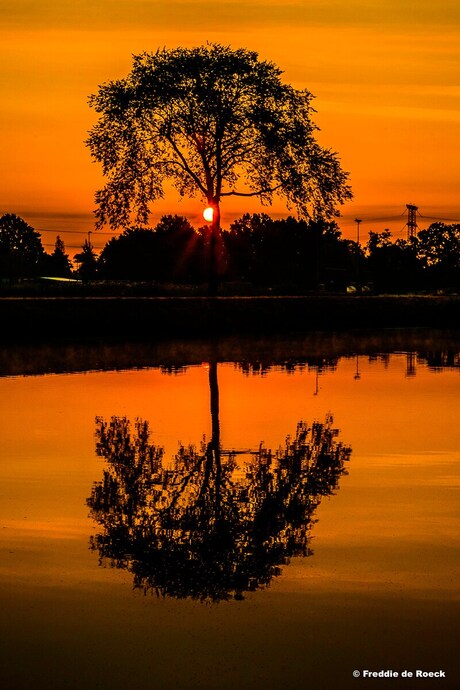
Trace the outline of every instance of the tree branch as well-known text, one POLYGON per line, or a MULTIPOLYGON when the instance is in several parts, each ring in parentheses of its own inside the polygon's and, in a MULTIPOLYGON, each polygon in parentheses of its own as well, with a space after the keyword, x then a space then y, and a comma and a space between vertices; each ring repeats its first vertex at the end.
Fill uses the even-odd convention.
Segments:
POLYGON ((248 197, 257 196, 263 194, 272 193, 276 191, 282 187, 282 182, 276 186, 272 188, 267 188, 261 189, 257 191, 251 192, 240 192, 236 191, 226 192, 221 193, 221 196, 239 196, 248 197))
POLYGON ((168 133, 166 137, 173 149, 181 160, 183 167, 185 171, 193 180, 202 193, 206 196, 207 192, 205 188, 201 182, 199 178, 189 167, 186 159, 178 147, 171 135, 168 133))

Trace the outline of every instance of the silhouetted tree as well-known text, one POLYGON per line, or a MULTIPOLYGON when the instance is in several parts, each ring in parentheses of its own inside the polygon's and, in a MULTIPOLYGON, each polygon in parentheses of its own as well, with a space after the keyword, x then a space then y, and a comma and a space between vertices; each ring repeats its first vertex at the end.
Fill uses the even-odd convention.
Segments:
POLYGON ((200 282, 204 277, 199 275, 200 254, 203 249, 203 243, 200 236, 193 228, 186 218, 176 215, 165 215, 161 219, 155 228, 158 245, 157 272, 158 279, 164 282, 171 280, 177 282, 200 282))
POLYGON ((78 266, 78 272, 84 282, 95 278, 97 273, 97 256, 90 241, 86 239, 82 247, 82 251, 76 254, 74 258, 78 266))
POLYGON ((419 231, 417 241, 417 255, 423 267, 429 285, 433 287, 453 287, 458 288, 460 284, 460 224, 446 224, 441 222, 431 224, 428 229, 419 231))
POLYGON ((159 259, 158 254, 157 239, 153 230, 148 228, 128 228, 118 237, 114 237, 107 242, 100 255, 98 262, 98 269, 101 277, 109 279, 146 280, 156 280, 156 267, 159 259))
POLYGON ((319 234, 319 269, 318 282, 330 290, 342 290, 352 281, 362 282, 364 262, 364 252, 356 242, 341 238, 341 232, 336 223, 328 223, 321 233, 321 225, 317 230, 319 234))
POLYGON ((420 287, 421 283, 420 263, 417 258, 417 242, 415 238, 408 241, 399 239, 393 242, 391 232, 387 229, 380 233, 370 231, 368 242, 366 246, 367 258, 367 279, 373 282, 376 291, 403 292, 420 287))
POLYGON ((128 224, 131 212, 135 213, 136 222, 146 224, 149 214, 149 203, 164 196, 163 183, 170 180, 182 196, 200 195, 215 210, 210 232, 212 290, 216 289, 215 252, 220 232, 220 202, 226 196, 255 196, 263 203, 271 203, 274 194, 282 195, 304 217, 330 217, 336 214, 336 205, 351 197, 346 174, 342 171, 336 154, 318 144, 314 135, 316 128, 312 121, 312 95, 306 90, 297 90, 281 81, 281 72, 272 62, 260 61, 257 54, 244 49, 233 50, 217 43, 194 48, 162 49, 153 54, 144 53, 134 57, 133 69, 125 79, 103 84, 89 102, 101 116, 87 142, 94 158, 103 164, 103 170, 108 179, 106 186, 96 194, 98 224, 109 222, 113 228, 128 224))
POLYGON ((5 214, 0 219, 0 276, 12 280, 24 277, 32 277, 38 275, 39 262, 44 254, 44 250, 39 233, 24 220, 15 214, 5 214))
POLYGON ((119 237, 111 239, 102 250, 98 263, 101 276, 112 279, 151 280, 162 282, 173 281, 179 283, 204 282, 207 277, 200 268, 202 262, 201 255, 204 250, 202 236, 196 232, 186 218, 175 215, 167 215, 162 218, 154 229, 146 228, 128 228, 119 237))
POLYGON ((148 422, 137 419, 133 428, 128 419, 115 417, 108 422, 99 417, 96 421, 97 453, 108 462, 101 482, 95 484, 88 502, 92 516, 103 529, 91 539, 91 547, 114 566, 128 569, 133 575, 135 587, 171 596, 216 601, 233 597, 242 598, 244 592, 267 586, 291 557, 310 555, 309 536, 314 512, 322 497, 335 492, 351 451, 335 440, 338 434, 329 415, 324 422, 310 425, 300 422, 293 438, 287 437, 284 448, 274 453, 261 447, 244 467, 237 464, 235 454, 222 454, 219 441, 217 390, 216 368, 210 370, 212 421, 212 437, 210 443, 203 442, 200 448, 180 446, 172 464, 165 461, 163 448, 151 442, 148 422))
POLYGON ((65 245, 58 234, 56 238, 55 247, 52 255, 45 253, 41 261, 41 269, 43 273, 50 276, 63 277, 70 277, 72 270, 72 263, 68 255, 65 250, 65 245))
POLYGON ((344 285, 353 268, 352 256, 348 243, 341 239, 341 234, 335 222, 297 220, 292 217, 275 221, 266 214, 246 214, 231 224, 229 232, 223 235, 227 250, 229 266, 229 274, 235 279, 248 280, 259 285, 283 287, 285 289, 312 289, 323 283, 338 285, 344 285))
POLYGON ((392 235, 390 229, 386 229, 381 232, 369 231, 369 239, 366 245, 367 252, 370 254, 375 253, 379 249, 383 249, 391 246, 392 242, 392 235))

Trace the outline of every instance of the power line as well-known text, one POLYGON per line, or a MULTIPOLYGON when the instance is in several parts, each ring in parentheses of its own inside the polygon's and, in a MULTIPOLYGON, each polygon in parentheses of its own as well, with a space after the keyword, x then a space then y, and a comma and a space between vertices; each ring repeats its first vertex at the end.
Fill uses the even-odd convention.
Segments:
MULTIPOLYGON (((403 211, 401 214, 388 216, 379 217, 367 218, 361 218, 363 219, 359 222, 380 222, 387 221, 396 220, 406 214, 406 211, 403 211)), ((356 218, 355 221, 356 223, 356 218)))
POLYGON ((109 232, 89 231, 66 230, 55 231, 53 230, 47 230, 38 228, 39 233, 40 232, 52 233, 55 234, 60 235, 64 233, 78 234, 82 234, 86 235, 90 232, 93 233, 93 232, 97 235, 109 235, 113 237, 118 237, 113 233, 109 232))
POLYGON ((379 222, 395 220, 401 217, 400 215, 396 216, 390 216, 375 218, 365 218, 360 222, 379 222))
MULTIPOLYGON (((82 249, 82 245, 69 245, 65 244, 65 249, 82 249)), ((41 244, 45 247, 55 247, 55 244, 45 243, 41 244)), ((102 249, 105 247, 101 246, 98 246, 92 245, 93 250, 94 249, 102 249)))
POLYGON ((419 213, 419 217, 428 220, 446 221, 451 222, 460 222, 460 219, 456 218, 449 218, 435 217, 425 216, 419 213))

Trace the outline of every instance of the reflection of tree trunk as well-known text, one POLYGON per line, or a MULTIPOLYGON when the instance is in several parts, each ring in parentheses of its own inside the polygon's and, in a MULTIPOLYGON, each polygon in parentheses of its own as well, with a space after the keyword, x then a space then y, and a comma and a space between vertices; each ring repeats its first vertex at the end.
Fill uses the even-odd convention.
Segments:
POLYGON ((208 457, 214 466, 216 479, 215 485, 216 489, 216 516, 219 517, 220 507, 221 468, 220 437, 219 408, 219 395, 217 371, 217 361, 211 361, 209 367, 210 404, 211 414, 211 440, 208 446, 208 457))

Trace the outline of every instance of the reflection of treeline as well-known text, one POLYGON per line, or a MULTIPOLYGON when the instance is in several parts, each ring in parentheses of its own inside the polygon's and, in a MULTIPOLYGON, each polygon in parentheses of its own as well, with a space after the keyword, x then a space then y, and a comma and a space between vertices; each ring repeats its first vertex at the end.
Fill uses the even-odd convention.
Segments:
MULTIPOLYGON (((145 344, 132 344, 90 345, 86 344, 79 346, 78 344, 53 346, 47 345, 36 346, 16 344, 12 347, 0 347, 0 376, 33 375, 52 373, 73 372, 136 368, 159 368, 164 374, 182 374, 191 366, 196 366, 212 357, 208 347, 184 343, 182 348, 175 349, 175 343, 145 344), (176 362, 171 361, 174 357, 178 358, 176 362), (161 364, 169 359, 169 363, 161 364)), ((227 348, 223 342, 219 361, 232 363, 232 356, 236 361, 233 365, 247 375, 264 375, 275 369, 293 373, 309 369, 322 372, 335 370, 341 359, 356 356, 370 362, 377 361, 389 364, 392 355, 385 353, 370 354, 366 351, 365 342, 361 344, 361 350, 357 348, 358 343, 353 340, 349 345, 349 350, 325 357, 317 356, 305 357, 299 345, 297 355, 286 358, 260 354, 257 358, 249 359, 247 349, 257 350, 257 344, 250 342, 246 347, 240 342, 236 343, 232 341, 227 348), (354 355, 348 354, 353 351, 355 345, 354 355)), ((429 369, 438 370, 453 368, 460 369, 460 351, 454 346, 450 349, 430 350, 408 350, 399 346, 398 351, 404 354, 413 353, 419 363, 426 363, 429 369)), ((285 344, 285 349, 292 349, 292 341, 285 344)))
MULTIPOLYGON (((389 367, 393 355, 388 353, 374 353, 369 355, 349 354, 342 357, 309 357, 287 358, 282 361, 264 360, 245 360, 234 363, 234 367, 247 376, 264 376, 274 370, 286 372, 288 374, 297 372, 310 371, 322 373, 335 372, 341 359, 360 358, 362 362, 366 360, 370 363, 377 362, 383 363, 385 367, 389 367)), ((451 368, 460 368, 460 352, 448 351, 418 352, 401 352, 397 354, 415 358, 413 363, 425 364, 430 370, 441 370, 451 368)), ((188 365, 184 363, 179 365, 161 365, 161 372, 168 374, 182 374, 188 369, 188 365)))
POLYGON ((247 361, 238 362, 235 366, 247 375, 264 375, 274 369, 280 370, 289 373, 299 372, 312 369, 322 371, 335 371, 339 362, 339 358, 325 357, 308 357, 304 358, 287 358, 283 361, 277 363, 273 362, 260 360, 256 361, 247 361))
MULTIPOLYGON (((378 291, 431 290, 441 288, 457 288, 460 284, 460 224, 434 223, 409 241, 399 239, 394 242, 388 229, 381 233, 371 232, 365 246, 343 238, 337 223, 322 221, 299 221, 291 217, 275 220, 264 214, 246 214, 222 231, 217 252, 219 277, 222 282, 265 290, 269 289, 284 292, 299 292, 319 289, 340 290, 353 284, 359 287, 365 285, 378 291)), ((85 280, 132 281, 162 284, 205 285, 209 279, 210 263, 210 235, 207 225, 195 230, 186 218, 168 215, 163 217, 155 228, 127 228, 117 237, 110 238, 98 256, 90 241, 86 240, 75 259, 78 275, 85 280)), ((44 252, 39 233, 12 213, 0 218, 0 278, 31 277, 41 275, 70 276, 72 267, 63 242, 58 235, 53 253, 44 252)))
POLYGON ((423 352, 417 354, 418 360, 425 361, 430 368, 437 370, 441 370, 447 368, 460 368, 460 353, 448 351, 446 352, 423 352))
MULTIPOLYGON (((367 359, 370 363, 375 362, 381 362, 387 367, 390 363, 393 355, 389 353, 375 353, 368 355, 359 354, 355 353, 338 357, 307 357, 287 358, 281 361, 275 361, 267 359, 249 360, 244 360, 234 363, 234 367, 246 375, 263 376, 274 370, 282 371, 289 374, 294 372, 313 371, 323 373, 336 371, 340 359, 348 359, 359 357, 363 362, 367 359)), ((454 351, 414 352, 399 352, 400 355, 412 356, 419 364, 425 364, 429 369, 438 370, 449 368, 460 368, 460 352, 454 351)), ((161 365, 161 372, 168 374, 181 374, 187 370, 188 365, 184 363, 179 365, 161 365)))
POLYGON ((234 597, 240 600, 245 592, 267 586, 292 556, 310 556, 310 530, 314 520, 313 515, 323 496, 330 496, 336 491, 341 476, 346 473, 344 464, 352 451, 337 440, 338 433, 329 414, 324 423, 298 424, 295 435, 286 439, 285 445, 276 452, 260 447, 245 464, 239 461, 236 452, 225 452, 216 446, 216 438, 198 447, 181 445, 171 463, 165 460, 163 448, 151 442, 148 423, 138 419, 133 426, 126 418, 112 417, 109 423, 100 417, 96 421, 97 454, 106 460, 102 481, 94 484, 88 503, 92 516, 102 529, 91 539, 91 548, 99 552, 101 560, 132 573, 135 588, 180 598, 190 597, 204 601, 217 601, 234 597))
MULTIPOLYGON (((460 352, 447 350, 445 351, 411 351, 397 353, 406 355, 406 357, 413 357, 419 364, 425 364, 429 369, 436 370, 440 370, 452 368, 460 368, 460 352)), ((368 358, 370 362, 376 361, 383 362, 385 366, 389 366, 392 355, 387 353, 370 355, 368 358)))

